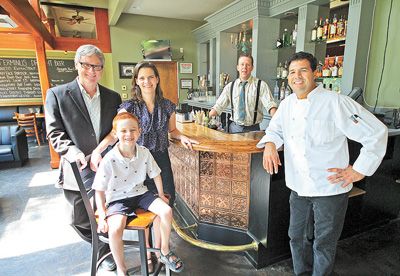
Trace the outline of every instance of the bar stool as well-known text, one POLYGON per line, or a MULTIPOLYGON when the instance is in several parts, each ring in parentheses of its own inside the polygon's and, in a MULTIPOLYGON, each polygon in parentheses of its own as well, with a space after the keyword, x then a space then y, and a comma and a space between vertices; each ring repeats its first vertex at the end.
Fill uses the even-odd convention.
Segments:
MULTIPOLYGON (((92 172, 85 176, 82 176, 75 161, 69 163, 78 185, 79 191, 82 197, 85 208, 89 218, 91 228, 92 240, 91 272, 90 275, 95 276, 101 263, 111 252, 107 254, 100 259, 98 259, 99 242, 100 240, 108 244, 108 238, 97 233, 97 219, 95 211, 96 207, 91 204, 95 191, 90 188, 94 178, 94 173, 92 172)), ((159 249, 155 248, 146 248, 146 243, 145 230, 150 228, 156 216, 155 214, 149 211, 145 211, 141 209, 134 210, 138 217, 132 220, 126 225, 125 230, 137 231, 139 240, 138 241, 130 239, 123 239, 124 245, 139 248, 139 252, 141 263, 141 275, 149 276, 147 257, 147 251, 152 252, 159 252, 159 249)), ((160 261, 155 268, 153 275, 157 276, 160 272, 163 265, 160 261)), ((165 269, 165 275, 170 276, 170 270, 167 266, 165 269)))

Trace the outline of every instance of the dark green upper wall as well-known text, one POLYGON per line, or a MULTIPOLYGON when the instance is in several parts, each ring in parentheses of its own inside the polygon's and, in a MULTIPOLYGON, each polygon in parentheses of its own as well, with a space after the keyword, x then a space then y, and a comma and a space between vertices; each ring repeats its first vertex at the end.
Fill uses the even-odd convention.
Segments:
MULTIPOLYGON (((179 52, 179 48, 184 48, 184 62, 193 62, 193 75, 184 74, 179 76, 179 78, 193 78, 195 85, 197 76, 197 53, 196 42, 192 34, 192 30, 203 24, 203 22, 162 18, 127 14, 122 14, 118 21, 117 26, 110 26, 112 53, 114 88, 117 92, 130 94, 131 84, 131 79, 119 79, 118 62, 138 62, 142 60, 142 51, 140 43, 144 40, 155 39, 167 39, 171 41, 171 46, 173 55, 172 60, 182 61, 178 59, 182 56, 179 52), (127 85, 127 91, 122 91, 121 88, 123 85, 127 85)), ((184 93, 180 93, 180 99, 185 97, 184 93)))

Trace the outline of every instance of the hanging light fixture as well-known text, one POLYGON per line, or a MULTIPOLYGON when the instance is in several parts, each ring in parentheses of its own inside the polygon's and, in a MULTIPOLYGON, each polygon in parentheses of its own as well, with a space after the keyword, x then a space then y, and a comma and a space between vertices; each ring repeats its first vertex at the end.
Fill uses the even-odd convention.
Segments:
POLYGON ((248 38, 248 33, 246 24, 242 24, 241 29, 241 31, 237 34, 231 34, 231 44, 241 53, 246 53, 246 54, 251 52, 252 41, 252 37, 248 38))

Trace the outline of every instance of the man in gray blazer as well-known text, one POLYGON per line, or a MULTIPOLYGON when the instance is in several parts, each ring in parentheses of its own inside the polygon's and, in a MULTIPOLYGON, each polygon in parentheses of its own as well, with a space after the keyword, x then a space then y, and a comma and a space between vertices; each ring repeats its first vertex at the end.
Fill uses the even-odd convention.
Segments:
MULTIPOLYGON (((83 177, 91 173, 90 168, 87 164, 88 155, 95 149, 98 144, 112 129, 112 121, 121 102, 119 94, 98 84, 103 72, 104 56, 100 49, 92 45, 82 45, 77 49, 75 57, 75 67, 78 72, 78 77, 70 83, 50 88, 47 92, 45 108, 47 136, 54 149, 60 156, 60 173, 58 185, 63 189, 67 204, 67 211, 70 216, 70 224, 85 241, 91 242, 91 235, 89 219, 85 211, 83 202, 71 168, 66 160, 71 162, 76 161, 81 167, 83 177)), ((111 256, 103 261, 102 267, 108 270, 115 270, 115 264, 111 256)), ((99 258, 110 251, 109 246, 101 242, 99 258)))

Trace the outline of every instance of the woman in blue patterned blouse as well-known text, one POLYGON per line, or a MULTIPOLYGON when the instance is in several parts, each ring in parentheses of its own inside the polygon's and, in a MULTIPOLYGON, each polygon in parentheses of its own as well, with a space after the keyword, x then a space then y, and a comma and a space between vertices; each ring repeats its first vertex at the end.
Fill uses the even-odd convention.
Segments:
MULTIPOLYGON (((160 79, 158 70, 154 64, 147 62, 143 62, 136 65, 134 72, 132 83, 132 99, 125 102, 120 106, 119 112, 130 112, 140 119, 141 135, 137 142, 140 145, 144 146, 149 149, 161 170, 164 192, 170 194, 170 205, 172 206, 175 200, 175 189, 170 160, 168 153, 168 145, 169 147, 168 134, 173 138, 179 140, 185 148, 192 149, 192 144, 198 142, 182 135, 176 127, 175 109, 176 105, 172 102, 164 97, 160 85, 160 79)), ((114 134, 110 133, 98 146, 92 153, 91 162, 91 166, 92 170, 96 170, 101 159, 100 153, 104 151, 109 145, 113 145, 117 140, 114 134)), ((152 180, 147 178, 146 183, 150 191, 156 192, 156 188, 152 180)))

